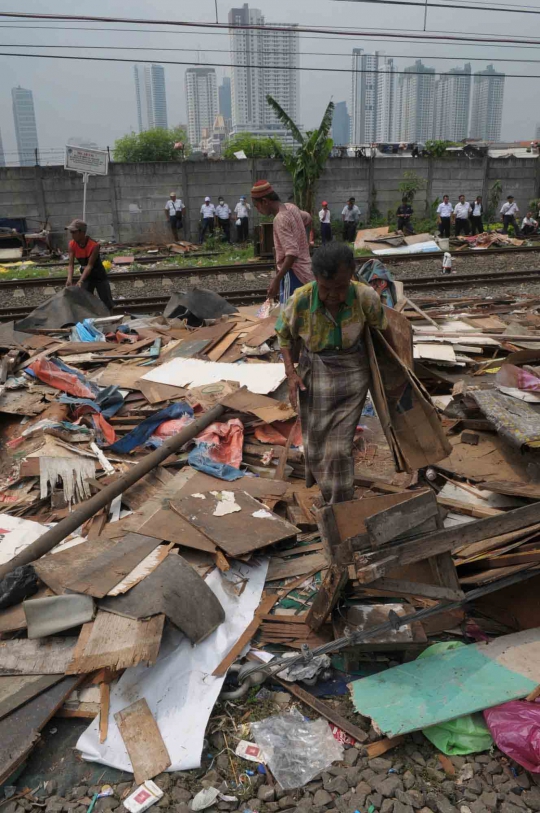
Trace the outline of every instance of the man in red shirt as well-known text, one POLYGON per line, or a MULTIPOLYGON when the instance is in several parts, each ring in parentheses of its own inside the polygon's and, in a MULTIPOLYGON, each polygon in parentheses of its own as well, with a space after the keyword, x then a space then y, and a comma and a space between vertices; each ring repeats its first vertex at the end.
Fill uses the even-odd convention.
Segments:
POLYGON ((303 212, 292 203, 283 203, 268 181, 260 180, 255 183, 251 191, 254 206, 261 215, 274 215, 273 232, 276 262, 276 274, 268 288, 268 297, 272 299, 279 296, 282 305, 286 302, 295 290, 313 280, 309 247, 306 231, 306 226, 312 222, 309 213, 303 212))
POLYGON ((113 299, 106 271, 100 257, 100 245, 87 235, 87 225, 83 220, 75 219, 66 227, 72 238, 69 244, 69 253, 68 274, 66 282, 66 287, 74 286, 73 277, 75 259, 80 263, 81 275, 75 284, 83 288, 92 294, 96 291, 99 297, 111 312, 113 308, 113 299))

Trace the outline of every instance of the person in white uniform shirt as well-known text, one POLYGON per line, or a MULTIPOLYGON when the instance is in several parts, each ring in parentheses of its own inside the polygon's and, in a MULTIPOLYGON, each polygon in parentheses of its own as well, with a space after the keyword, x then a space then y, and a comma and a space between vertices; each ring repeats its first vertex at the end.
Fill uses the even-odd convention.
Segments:
POLYGON ((439 231, 440 237, 450 237, 450 230, 451 218, 453 211, 453 207, 449 200, 449 196, 444 194, 442 204, 441 202, 437 208, 439 231))
POLYGON ((453 211, 455 222, 455 236, 458 237, 462 231, 468 236, 470 232, 470 224, 469 219, 472 209, 470 203, 466 201, 464 195, 459 195, 459 201, 455 206, 453 211))
POLYGON ((474 235, 483 233, 484 229, 483 224, 483 209, 482 198, 481 196, 477 196, 472 206, 472 211, 470 219, 472 226, 472 234, 474 235))
POLYGON ((231 211, 229 206, 224 201, 224 199, 221 195, 218 199, 218 203, 216 207, 216 221, 224 236, 225 242, 231 244, 230 233, 230 225, 231 211))
POLYGON ((249 218, 250 206, 246 201, 246 196, 241 196, 238 203, 236 205, 234 211, 236 215, 237 235, 237 242, 247 242, 249 238, 249 218))
POLYGON ((501 208, 500 213, 503 217, 503 226, 502 233, 507 234, 509 225, 513 225, 515 237, 517 237, 521 234, 516 219, 516 215, 520 211, 512 195, 507 196, 507 201, 501 208))
POLYGON ((345 242, 353 242, 355 238, 358 224, 360 220, 361 214, 359 207, 355 205, 355 198, 351 197, 342 211, 343 229, 343 238, 345 242))
POLYGON ((177 200, 176 195, 173 191, 169 199, 166 204, 165 209, 166 216, 169 221, 174 241, 178 241, 178 229, 181 229, 183 225, 183 214, 185 210, 185 206, 182 200, 177 200))
POLYGON ((321 236, 322 246, 332 241, 331 214, 326 201, 322 201, 322 208, 319 213, 319 218, 321 225, 321 236))
POLYGON ((199 242, 202 244, 204 242, 204 238, 207 231, 212 235, 214 231, 214 226, 216 211, 214 204, 211 203, 211 198, 207 196, 205 199, 200 211, 201 215, 200 236, 199 242))
POLYGON ((531 234, 535 234, 538 229, 538 221, 534 219, 531 211, 528 211, 526 217, 522 219, 521 231, 523 235, 531 234))

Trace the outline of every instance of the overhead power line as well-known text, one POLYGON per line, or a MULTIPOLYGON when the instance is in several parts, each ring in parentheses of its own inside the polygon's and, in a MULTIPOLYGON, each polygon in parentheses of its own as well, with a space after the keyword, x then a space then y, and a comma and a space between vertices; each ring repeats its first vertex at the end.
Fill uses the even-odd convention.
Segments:
MULTIPOLYGON (((356 35, 366 38, 378 35, 354 28, 347 29, 343 28, 337 29, 313 26, 306 27, 295 25, 236 25, 232 26, 228 23, 220 23, 156 20, 135 18, 71 15, 26 13, 18 12, 0 12, 0 17, 14 18, 90 22, 123 23, 137 25, 163 25, 196 28, 214 29, 255 30, 271 31, 285 33, 323 33, 349 37, 352 30, 356 35)), ((464 42, 517 43, 529 43, 540 44, 540 40, 508 37, 494 37, 490 35, 482 38, 459 35, 451 35, 446 33, 436 34, 426 32, 410 33, 406 34, 400 33, 378 32, 386 37, 427 40, 447 40, 464 42)), ((402 0, 363 0, 363 2, 396 4, 403 6, 417 6, 425 8, 427 3, 416 0, 409 2, 402 2, 402 0)), ((445 5, 427 4, 441 9, 454 8, 472 9, 471 5, 459 5, 451 4, 445 5)))

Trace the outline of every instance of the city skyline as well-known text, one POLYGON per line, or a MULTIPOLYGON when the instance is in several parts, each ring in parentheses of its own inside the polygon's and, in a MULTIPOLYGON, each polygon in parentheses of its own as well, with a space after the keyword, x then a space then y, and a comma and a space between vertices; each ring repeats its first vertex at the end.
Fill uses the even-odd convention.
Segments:
POLYGON ((32 90, 26 89, 19 86, 12 88, 12 101, 14 125, 20 166, 31 166, 37 163, 36 154, 39 149, 39 143, 32 90))
POLYGON ((485 70, 475 73, 474 78, 471 120, 470 137, 496 141, 500 139, 502 124, 502 118, 504 95, 505 75, 496 71, 491 64, 485 70))

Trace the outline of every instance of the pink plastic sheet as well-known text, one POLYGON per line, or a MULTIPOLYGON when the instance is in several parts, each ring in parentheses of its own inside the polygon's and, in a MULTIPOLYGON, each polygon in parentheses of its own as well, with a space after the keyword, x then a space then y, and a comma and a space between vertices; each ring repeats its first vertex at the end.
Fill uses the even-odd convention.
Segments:
POLYGON ((496 374, 496 380, 498 384, 506 387, 517 388, 524 391, 535 392, 540 391, 540 378, 512 364, 503 364, 496 374))
POLYGON ((492 736, 499 749, 509 757, 529 771, 535 773, 540 773, 540 705, 538 701, 532 702, 516 700, 483 711, 483 715, 492 736))
POLYGON ((244 433, 244 428, 242 423, 239 419, 235 418, 225 423, 213 423, 197 436, 196 442, 204 442, 209 444, 209 452, 210 458, 216 462, 227 463, 232 466, 239 469, 241 465, 244 433))

